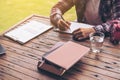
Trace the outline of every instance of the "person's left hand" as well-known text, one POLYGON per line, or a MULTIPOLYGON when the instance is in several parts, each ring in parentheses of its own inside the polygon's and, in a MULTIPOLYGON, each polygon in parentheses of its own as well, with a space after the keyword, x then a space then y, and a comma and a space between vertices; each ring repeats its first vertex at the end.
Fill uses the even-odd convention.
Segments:
POLYGON ((73 34, 72 32, 74 38, 78 40, 85 39, 83 38, 88 38, 90 33, 95 32, 94 28, 80 28, 78 29, 74 31, 73 30, 73 34))

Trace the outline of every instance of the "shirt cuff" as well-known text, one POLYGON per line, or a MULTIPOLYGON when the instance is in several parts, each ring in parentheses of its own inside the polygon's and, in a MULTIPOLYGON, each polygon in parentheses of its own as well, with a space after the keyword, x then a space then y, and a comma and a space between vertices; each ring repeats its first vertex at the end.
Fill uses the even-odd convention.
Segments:
POLYGON ((94 28, 96 32, 104 32, 103 26, 102 25, 98 25, 94 27, 92 28, 94 28))

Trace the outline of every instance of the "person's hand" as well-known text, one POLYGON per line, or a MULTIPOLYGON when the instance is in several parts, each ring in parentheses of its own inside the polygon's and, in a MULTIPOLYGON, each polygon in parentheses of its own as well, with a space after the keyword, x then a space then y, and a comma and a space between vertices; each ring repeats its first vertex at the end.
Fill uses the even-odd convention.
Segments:
POLYGON ((86 38, 88 38, 90 33, 95 32, 94 28, 80 28, 78 29, 74 31, 73 30, 73 34, 72 32, 73 36, 76 40, 80 40, 86 38))
POLYGON ((63 31, 67 30, 68 29, 69 29, 71 23, 62 19, 60 19, 57 24, 58 24, 58 28, 63 31))

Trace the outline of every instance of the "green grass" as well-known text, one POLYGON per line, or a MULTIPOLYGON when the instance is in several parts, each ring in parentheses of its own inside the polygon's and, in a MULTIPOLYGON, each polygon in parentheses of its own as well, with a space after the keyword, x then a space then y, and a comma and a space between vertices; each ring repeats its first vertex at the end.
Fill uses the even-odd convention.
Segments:
MULTIPOLYGON (((50 12, 51 8, 58 0, 0 0, 0 33, 3 32, 12 26, 26 17, 31 15, 33 14, 37 14, 49 17, 50 12)), ((70 20, 74 20, 75 18, 75 14, 74 7, 70 10, 64 15, 65 19, 70 20)))

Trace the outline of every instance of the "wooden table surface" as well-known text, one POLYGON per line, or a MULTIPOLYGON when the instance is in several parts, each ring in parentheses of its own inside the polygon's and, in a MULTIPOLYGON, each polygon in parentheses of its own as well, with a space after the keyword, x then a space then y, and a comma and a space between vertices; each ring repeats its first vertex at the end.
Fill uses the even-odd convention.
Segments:
MULTIPOLYGON (((0 42, 4 47, 6 50, 6 54, 1 56, 0 57, 0 80, 120 80, 120 45, 115 46, 110 43, 108 38, 106 38, 103 45, 102 52, 98 54, 91 53, 91 52, 83 57, 82 59, 71 68, 62 76, 61 77, 50 74, 49 74, 46 72, 40 72, 37 68, 37 64, 42 55, 46 53, 45 52, 49 51, 50 48, 55 44, 60 41, 66 42, 67 41, 72 40, 72 36, 71 35, 55 32, 52 29, 35 38, 25 44, 22 45, 10 39, 3 36, 1 36, 0 42)), ((42 17, 39 17, 39 21, 49 25, 50 23, 49 18, 44 17, 40 16, 42 17)), ((76 42, 78 43, 85 46, 90 47, 90 43, 88 39, 87 41, 81 42, 76 42)), ((38 17, 36 16, 35 16, 31 19, 35 19, 38 17)), ((69 58, 69 55, 68 56, 69 58)))

